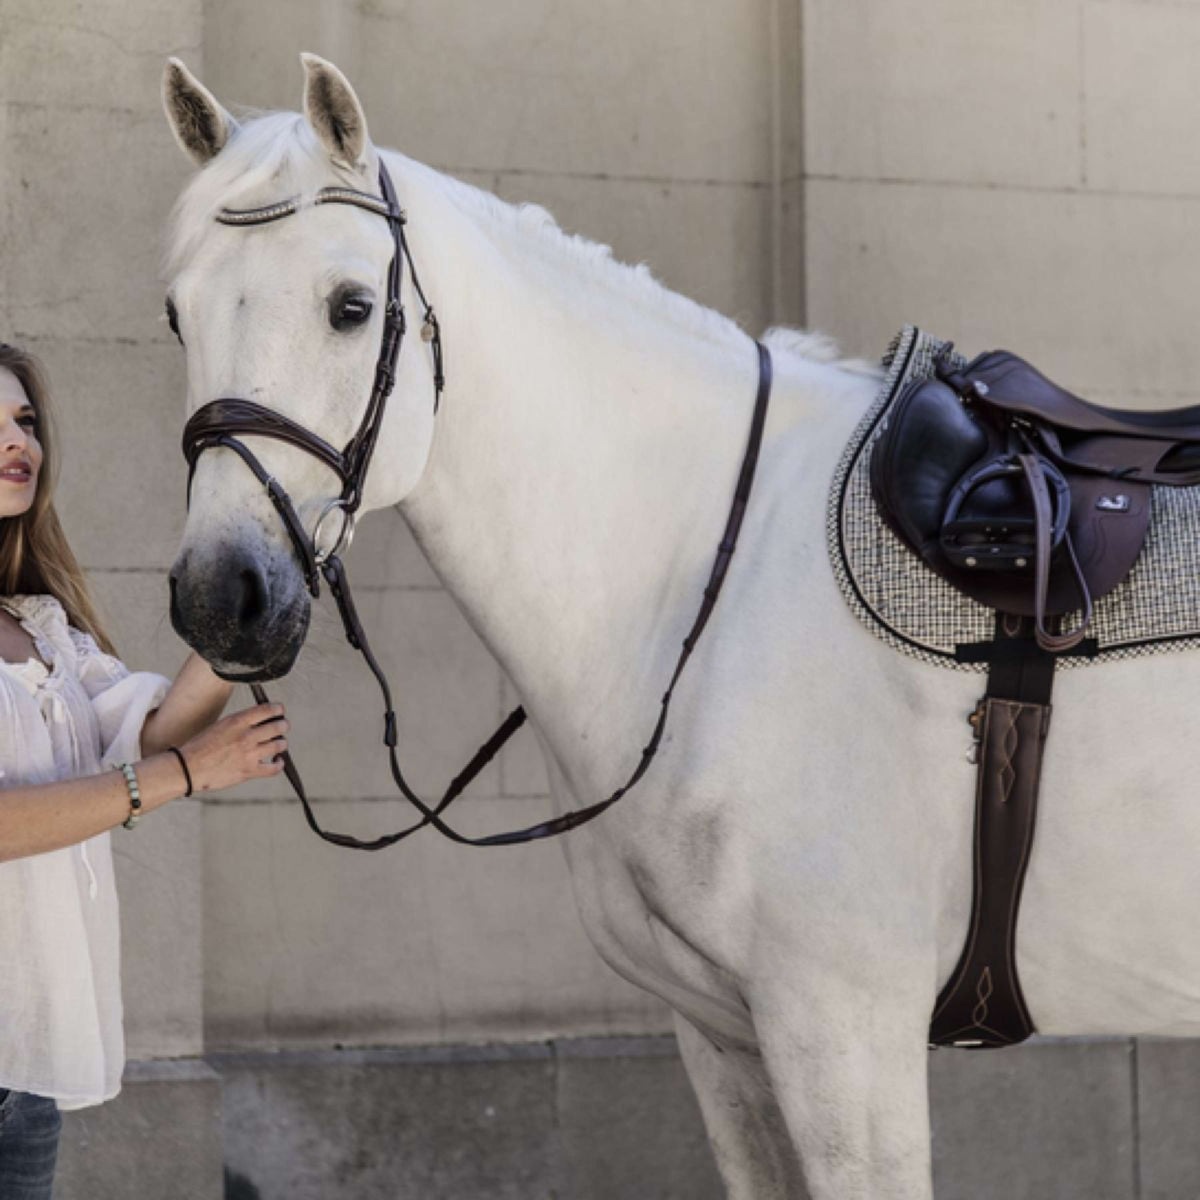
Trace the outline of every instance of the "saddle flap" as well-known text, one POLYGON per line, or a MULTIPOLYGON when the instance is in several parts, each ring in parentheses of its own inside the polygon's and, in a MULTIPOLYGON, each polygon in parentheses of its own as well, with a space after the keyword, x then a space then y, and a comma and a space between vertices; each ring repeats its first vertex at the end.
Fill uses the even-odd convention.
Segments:
POLYGON ((924 558, 938 553, 938 543, 951 490, 971 467, 985 458, 993 442, 988 430, 964 406, 951 387, 935 379, 918 379, 909 384, 898 396, 874 446, 870 464, 870 483, 879 511, 894 532, 924 558))
MULTIPOLYGON (((1151 484, 1139 481, 1116 480, 1095 474, 1068 474, 1072 497, 1072 512, 1069 529, 1078 560, 1094 599, 1106 595, 1126 577, 1140 554, 1145 541, 1151 514, 1151 484)), ((1064 612, 1069 601, 1064 597, 1061 583, 1052 576, 1049 612, 1064 612)), ((1099 437, 1088 439, 1087 452, 1106 456, 1110 451, 1103 443, 1121 440, 1099 437)))
MULTIPOLYGON (((1012 438, 987 404, 964 404, 951 385, 936 378, 913 381, 899 394, 871 451, 870 483, 880 515, 902 541, 940 575, 971 598, 994 609, 1033 617, 1037 595, 1033 584, 1037 524, 1033 496, 1012 450, 1012 438)), ((1108 593, 1128 574, 1142 547, 1150 518, 1150 483, 1095 473, 1099 470, 1149 469, 1173 443, 1158 439, 1075 432, 1066 457, 1042 457, 1041 465, 1053 498, 1052 556, 1044 612, 1062 615, 1085 606, 1067 546, 1068 541, 1093 600, 1108 593), (1089 464, 1086 470, 1073 468, 1073 461, 1089 464)), ((1022 378, 1025 364, 1014 356, 999 354, 1013 378, 1022 378)))
MULTIPOLYGON (((1125 578, 1140 553, 1147 533, 1151 509, 1150 484, 1067 472, 1066 481, 1071 495, 1066 534, 1093 600, 1106 595, 1125 578)), ((969 569, 949 561, 945 567, 930 562, 945 578, 973 599, 1000 610, 1030 617, 1035 614, 1035 595, 1032 585, 1033 555, 1017 569, 981 570, 982 562, 969 569)), ((1052 558, 1045 610, 1050 615, 1064 614, 1081 608, 1081 595, 1064 545, 1060 545, 1052 558)), ((1006 523, 1012 528, 1015 522, 1027 520, 1032 526, 1032 503, 1026 492, 1006 523)), ((995 566, 1014 568, 1019 543, 1014 539, 1007 564, 1000 563, 995 566)))

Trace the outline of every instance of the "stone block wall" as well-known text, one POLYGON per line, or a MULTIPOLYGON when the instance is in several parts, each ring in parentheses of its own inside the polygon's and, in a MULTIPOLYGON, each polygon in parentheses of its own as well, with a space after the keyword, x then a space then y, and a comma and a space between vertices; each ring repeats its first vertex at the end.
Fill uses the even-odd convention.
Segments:
MULTIPOLYGON (((445 0, 0 0, 0 326, 45 357, 60 401, 66 455, 60 509, 127 661, 169 673, 185 656, 166 619, 165 577, 183 522, 182 361, 161 317, 160 232, 188 170, 159 114, 158 77, 166 54, 181 54, 226 104, 297 107, 302 49, 336 60, 360 88, 375 139, 512 200, 546 204, 565 228, 611 243, 619 259, 647 262, 664 282, 759 329, 802 319, 873 357, 902 322, 916 321, 972 350, 1008 344, 1094 399, 1151 406, 1200 401, 1194 326, 1200 169, 1194 125, 1200 6, 1180 0, 725 0, 711 5, 445 0)), ((116 845, 123 899, 130 1078, 119 1102, 68 1118, 61 1195, 215 1198, 227 1158, 232 1196, 394 1194, 407 1178, 421 1195, 716 1196, 694 1106, 666 1041, 667 1012, 601 965, 578 928, 561 853, 552 845, 481 856, 427 839, 381 856, 352 856, 312 839, 282 785, 177 805, 116 845), (506 1103, 552 1122, 536 1147, 505 1127, 506 1103), (414 1130, 432 1131, 432 1149, 414 1148, 414 1130), (319 1154, 304 1129, 327 1130, 319 1154), (353 1106, 376 1097, 379 1118, 353 1106)), ((938 1200, 1094 1197, 1183 1200, 1197 1191, 1195 1044, 1109 1042, 1027 1047, 998 1056, 932 1056, 938 1200)), ((363 616, 397 687, 412 776, 423 787, 444 782, 515 699, 392 513, 366 520, 349 561, 363 616)), ((325 611, 294 675, 275 689, 290 707, 297 756, 329 822, 365 833, 400 819, 376 736, 376 694, 325 611)), ((469 828, 528 823, 546 812, 544 772, 528 742, 504 753, 464 803, 469 828)))
MULTIPOLYGON (((165 56, 180 54, 227 104, 297 107, 302 80, 297 53, 311 49, 340 63, 360 89, 376 139, 510 199, 545 203, 566 228, 612 243, 619 259, 646 261, 665 282, 738 317, 751 331, 801 310, 801 275, 786 265, 798 247, 798 111, 782 102, 799 64, 793 5, 768 0, 710 7, 513 4, 208 0, 3 0, 0 6, 0 316, 4 337, 27 344, 45 359, 59 401, 64 459, 59 508, 123 656, 131 666, 174 672, 186 654, 166 620, 166 576, 182 526, 185 470, 177 448, 185 395, 181 355, 163 321, 159 264, 167 212, 189 172, 161 117, 157 85, 165 56), (792 12, 791 54, 780 54, 784 10, 792 12)), ((219 1194, 221 1083, 199 1056, 218 1048, 266 1052, 347 1045, 526 1039, 562 1033, 656 1033, 669 1027, 666 1010, 606 970, 582 937, 558 847, 479 857, 431 841, 381 858, 349 856, 313 840, 283 787, 178 804, 115 843, 125 917, 124 964, 130 1067, 125 1094, 114 1104, 68 1117, 60 1185, 62 1196, 212 1197, 219 1194)), ((364 618, 399 691, 410 774, 422 788, 443 782, 516 700, 392 513, 366 521, 349 563, 364 618)), ((275 690, 288 704, 297 754, 327 820, 362 830, 400 821, 377 736, 376 694, 326 612, 294 676, 275 690)), ((545 776, 528 741, 487 772, 464 807, 469 827, 529 822, 546 810, 545 776)))
MULTIPOLYGON (((796 244, 798 209, 781 204, 785 170, 798 175, 799 111, 779 98, 793 93, 798 51, 795 5, 766 0, 699 7, 681 2, 482 6, 469 0, 377 0, 369 5, 289 0, 283 24, 273 6, 209 0, 204 10, 205 81, 225 104, 296 108, 302 84, 297 55, 311 49, 339 63, 360 92, 373 139, 511 200, 542 203, 566 229, 611 244, 618 259, 647 262, 666 283, 741 320, 752 331, 800 313, 799 273, 784 274, 772 246, 796 244)), ((579 930, 561 850, 553 843, 515 850, 467 852, 425 835, 380 856, 350 854, 312 839, 283 783, 247 788, 205 806, 205 1021, 210 1049, 368 1045, 591 1034, 655 1033, 670 1028, 666 1010, 604 968, 579 930)), ((438 792, 517 702, 500 671, 443 592, 395 513, 367 518, 347 561, 364 622, 397 691, 405 767, 419 788, 438 792)), ((329 608, 319 617, 296 671, 274 690, 289 706, 297 758, 329 824, 355 832, 381 831, 404 823, 379 740, 377 693, 329 608)), ((469 827, 482 831, 533 822, 549 814, 544 773, 530 734, 508 746, 457 807, 469 827)))
MULTIPOLYGON (((163 307, 158 262, 162 220, 186 174, 159 111, 158 78, 166 54, 200 55, 202 38, 201 3, 39 3, 5 0, 0 16, 0 336, 33 349, 45 361, 57 402, 62 464, 58 509, 121 652, 135 666, 167 671, 183 659, 174 637, 164 637, 165 571, 182 527, 182 478, 175 455, 184 375, 174 340, 158 319, 163 307)), ((134 1058, 196 1055, 203 1049, 200 845, 202 806, 188 801, 130 835, 118 830, 113 844, 127 919, 123 944, 130 1053, 134 1058)))
MULTIPOLYGON (((1195 334, 1200 261, 1200 77, 1195 72, 1200 5, 1153 0, 803 0, 804 279, 806 323, 834 333, 849 352, 873 358, 902 324, 912 322, 951 339, 968 355, 999 346, 1024 354, 1066 387, 1098 402, 1151 409, 1200 401, 1200 343, 1195 334)), ((1200 1116, 1194 1042, 1079 1042, 1031 1045, 990 1055, 939 1051, 930 1057, 937 1200, 998 1197, 1187 1200, 1200 1191, 1195 1132, 1200 1116)))
POLYGON ((1006 345, 1033 359, 1063 384, 1099 401, 1151 407, 1191 403, 1200 392, 1200 350, 1194 332, 1200 249, 1195 226, 1200 196, 1195 59, 1200 37, 1200 7, 1140 0, 1017 0, 1001 6, 979 0, 804 0, 806 320, 834 332, 857 353, 876 354, 899 325, 909 320, 951 338, 968 352, 1006 345))

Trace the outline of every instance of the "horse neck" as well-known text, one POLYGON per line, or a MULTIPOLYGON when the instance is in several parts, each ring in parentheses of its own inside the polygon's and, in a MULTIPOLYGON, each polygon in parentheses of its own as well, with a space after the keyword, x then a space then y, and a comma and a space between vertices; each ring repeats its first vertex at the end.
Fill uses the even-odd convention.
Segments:
POLYGON ((678 328, 639 297, 624 300, 611 279, 590 278, 573 266, 546 264, 544 249, 523 255, 520 245, 503 246, 476 228, 455 230, 442 263, 457 262, 462 275, 440 270, 436 296, 448 340, 448 384, 426 474, 402 507, 422 549, 479 634, 507 670, 528 710, 553 742, 556 731, 575 745, 584 737, 601 757, 609 743, 644 736, 687 628, 695 614, 725 520, 746 439, 755 386, 755 356, 750 339, 724 337, 724 345, 678 328))

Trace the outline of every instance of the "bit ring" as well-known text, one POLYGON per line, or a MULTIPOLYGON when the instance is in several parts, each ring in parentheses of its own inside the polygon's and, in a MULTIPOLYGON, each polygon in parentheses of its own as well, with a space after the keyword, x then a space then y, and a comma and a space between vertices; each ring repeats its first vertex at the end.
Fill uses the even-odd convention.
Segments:
POLYGON ((344 549, 348 549, 353 541, 355 525, 355 514, 347 510, 344 499, 339 497, 328 502, 322 510, 313 529, 312 540, 314 563, 319 566, 344 549), (319 543, 322 530, 329 516, 336 511, 341 511, 343 520, 336 539, 332 546, 326 550, 321 549, 319 543))

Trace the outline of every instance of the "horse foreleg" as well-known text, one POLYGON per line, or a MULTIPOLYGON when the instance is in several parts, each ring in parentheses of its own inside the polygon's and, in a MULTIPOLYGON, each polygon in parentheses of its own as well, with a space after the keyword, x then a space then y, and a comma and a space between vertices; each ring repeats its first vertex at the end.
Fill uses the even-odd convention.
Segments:
POLYGON ((834 995, 824 989, 818 998, 809 991, 776 991, 753 1006, 755 1026, 774 1093, 801 1159, 812 1200, 933 1200, 927 1077, 927 1011, 919 1006, 910 1011, 881 1005, 879 996, 851 988, 834 995))
POLYGON ((718 1046, 686 1020, 676 1014, 675 1023, 681 1055, 699 1102, 716 1161, 730 1200, 810 1200, 802 1179, 801 1169, 760 1057, 754 1052, 718 1046))

